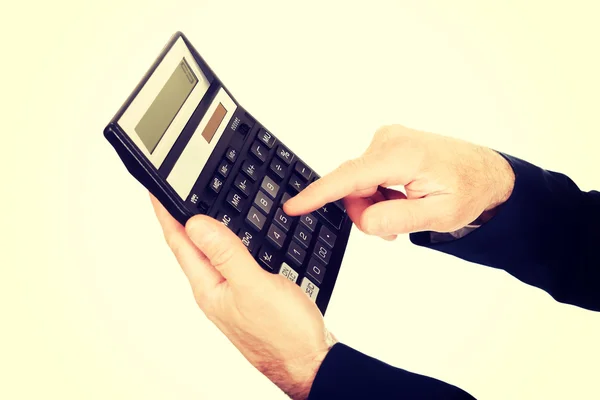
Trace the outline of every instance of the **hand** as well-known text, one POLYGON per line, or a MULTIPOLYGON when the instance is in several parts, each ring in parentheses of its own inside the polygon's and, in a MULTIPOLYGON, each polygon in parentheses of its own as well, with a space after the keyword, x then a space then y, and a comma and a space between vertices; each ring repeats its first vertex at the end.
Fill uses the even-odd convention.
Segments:
POLYGON ((205 314, 228 338, 240 351, 248 361, 295 400, 307 398, 317 371, 334 340, 325 328, 322 316, 316 305, 303 293, 299 287, 284 277, 266 272, 255 261, 236 235, 217 220, 201 215, 190 218, 184 229, 151 194, 152 203, 166 239, 189 281, 197 304, 205 314))
POLYGON ((463 141, 430 133, 416 131, 399 125, 393 125, 380 129, 363 155, 345 163, 329 174, 319 179, 284 204, 284 211, 291 216, 300 215, 313 211, 330 202, 343 198, 349 216, 359 229, 366 233, 393 240, 397 234, 421 231, 451 232, 463 227, 477 219, 485 212, 490 212, 507 200, 512 192, 515 177, 511 167, 501 155, 490 149, 463 141), (403 185, 404 192, 389 188, 403 185))

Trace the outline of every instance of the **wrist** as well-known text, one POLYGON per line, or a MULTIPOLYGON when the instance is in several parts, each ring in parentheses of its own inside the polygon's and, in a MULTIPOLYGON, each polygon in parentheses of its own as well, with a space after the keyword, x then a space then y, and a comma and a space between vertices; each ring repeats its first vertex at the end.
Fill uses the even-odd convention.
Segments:
POLYGON ((492 194, 490 201, 484 211, 484 215, 490 217, 494 215, 498 207, 507 201, 510 197, 514 188, 515 180, 515 175, 511 165, 509 163, 502 155, 495 151, 490 149, 491 155, 491 165, 492 177, 490 194, 491 192, 492 194))
POLYGON ((293 400, 303 400, 307 399, 318 371, 330 348, 322 351, 286 362, 272 362, 260 369, 263 374, 293 400))

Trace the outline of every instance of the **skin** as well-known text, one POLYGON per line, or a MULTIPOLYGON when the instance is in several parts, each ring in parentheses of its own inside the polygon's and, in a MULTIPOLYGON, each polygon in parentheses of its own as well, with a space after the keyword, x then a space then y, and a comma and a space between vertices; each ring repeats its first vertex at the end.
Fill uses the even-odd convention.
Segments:
MULTIPOLYGON (((491 149, 448 137, 414 130, 398 125, 384 127, 377 131, 368 149, 360 156, 347 162, 312 184, 284 205, 284 211, 292 216, 308 213, 330 202, 342 199, 353 222, 364 233, 392 240, 400 234, 422 231, 452 232, 485 215, 489 215, 510 197, 515 178, 510 166, 504 158, 491 149)), ((282 276, 264 271, 255 261, 236 235, 215 219, 200 215, 192 217, 184 227, 173 218, 151 194, 151 200, 166 240, 189 281, 195 300, 208 319, 218 327, 249 362, 293 399, 306 399, 319 367, 336 340, 327 330, 318 308, 297 286, 282 276)))

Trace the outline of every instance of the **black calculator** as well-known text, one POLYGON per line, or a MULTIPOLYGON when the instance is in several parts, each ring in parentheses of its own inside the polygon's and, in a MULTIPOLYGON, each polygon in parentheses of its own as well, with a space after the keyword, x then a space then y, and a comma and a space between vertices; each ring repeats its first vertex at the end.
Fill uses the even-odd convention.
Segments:
POLYGON ((104 134, 130 173, 160 201, 175 219, 184 224, 192 215, 203 214, 216 218, 234 232, 263 269, 274 274, 280 274, 298 285, 324 314, 330 300, 346 248, 352 225, 341 202, 333 202, 307 215, 292 217, 285 214, 282 207, 285 201, 320 177, 313 169, 239 104, 183 34, 177 31, 171 38, 153 64, 104 130, 104 134))

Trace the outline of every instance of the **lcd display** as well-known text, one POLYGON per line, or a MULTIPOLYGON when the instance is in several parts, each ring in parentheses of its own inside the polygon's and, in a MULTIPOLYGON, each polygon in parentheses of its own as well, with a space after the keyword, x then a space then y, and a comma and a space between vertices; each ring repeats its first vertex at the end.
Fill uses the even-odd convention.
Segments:
POLYGON ((152 153, 192 91, 199 81, 183 58, 171 75, 170 77, 139 122, 135 129, 140 138, 150 153, 152 153))

